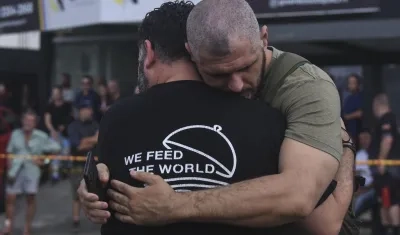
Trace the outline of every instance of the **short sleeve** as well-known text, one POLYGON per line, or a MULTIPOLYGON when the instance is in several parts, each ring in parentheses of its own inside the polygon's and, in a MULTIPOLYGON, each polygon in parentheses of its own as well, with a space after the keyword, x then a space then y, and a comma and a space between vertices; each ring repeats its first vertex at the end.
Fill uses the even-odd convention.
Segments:
POLYGON ((393 136, 393 135, 396 131, 396 125, 395 120, 394 120, 392 115, 388 115, 383 118, 382 122, 380 122, 380 127, 379 127, 381 130, 382 136, 393 136))
POLYGON ((285 137, 295 140, 325 152, 329 154, 338 160, 341 159, 343 149, 342 148, 340 114, 340 100, 338 92, 334 84, 324 79, 316 79, 297 84, 293 82, 292 87, 286 87, 285 92, 282 96, 282 107, 287 117, 287 127, 285 137))
POLYGON ((45 109, 45 113, 47 113, 52 114, 53 110, 53 106, 50 104, 48 104, 45 109))

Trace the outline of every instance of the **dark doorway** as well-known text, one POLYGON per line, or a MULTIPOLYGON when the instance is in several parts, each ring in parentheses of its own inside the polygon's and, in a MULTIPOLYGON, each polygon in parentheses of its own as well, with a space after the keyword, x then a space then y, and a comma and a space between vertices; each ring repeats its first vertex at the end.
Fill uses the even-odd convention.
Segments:
POLYGON ((20 114, 28 108, 31 108, 37 111, 39 101, 37 92, 38 88, 38 80, 37 75, 33 74, 26 74, 11 72, 0 71, 0 83, 4 84, 9 95, 9 100, 8 104, 10 109, 12 109, 15 113, 20 114))

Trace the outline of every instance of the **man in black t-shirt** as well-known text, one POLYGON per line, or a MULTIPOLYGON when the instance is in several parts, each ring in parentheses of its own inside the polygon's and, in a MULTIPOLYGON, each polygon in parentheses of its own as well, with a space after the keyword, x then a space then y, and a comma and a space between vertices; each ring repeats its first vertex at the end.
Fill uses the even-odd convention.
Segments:
POLYGON ((65 137, 67 136, 67 128, 68 124, 72 121, 72 106, 68 103, 63 100, 63 96, 61 87, 53 87, 51 101, 47 107, 44 115, 46 127, 50 134, 53 138, 57 139, 59 134, 65 137))
MULTIPOLYGON (((374 98, 373 105, 373 111, 378 120, 378 122, 373 132, 373 136, 369 152, 370 158, 373 159, 383 160, 390 159, 399 159, 400 156, 398 126, 397 126, 395 114, 391 111, 387 95, 383 94, 379 94, 374 98)), ((394 234, 398 234, 400 223, 400 195, 399 191, 400 185, 400 170, 398 166, 386 166, 382 164, 377 167, 373 166, 371 168, 374 178, 376 190, 382 206, 381 213, 382 224, 388 231, 390 226, 394 230, 394 234)))
MULTIPOLYGON (((141 171, 151 172, 162 177, 154 176, 153 180, 169 183, 160 186, 165 188, 173 197, 180 198, 181 192, 219 187, 227 189, 234 183, 237 189, 251 194, 249 198, 243 198, 241 206, 244 210, 253 212, 231 219, 237 221, 216 221, 217 223, 191 223, 170 221, 169 225, 156 227, 135 225, 131 218, 127 217, 128 211, 109 200, 110 211, 93 210, 92 201, 102 209, 107 209, 107 203, 99 202, 95 195, 89 195, 90 199, 84 198, 86 212, 93 222, 103 223, 102 234, 200 234, 215 232, 223 234, 280 234, 288 228, 294 228, 293 224, 273 228, 265 228, 263 220, 255 220, 251 226, 244 224, 249 216, 257 216, 265 211, 263 204, 249 206, 249 199, 268 191, 272 196, 274 191, 266 185, 258 190, 249 192, 248 187, 259 180, 255 178, 279 173, 279 152, 285 129, 285 118, 277 111, 261 101, 251 101, 230 93, 225 93, 208 87, 202 83, 183 45, 185 34, 185 23, 192 6, 187 3, 173 3, 169 2, 146 15, 139 32, 139 68, 138 80, 140 95, 122 100, 111 107, 102 120, 99 135, 99 157, 102 164, 98 167, 108 167, 111 178, 139 188, 144 187, 143 183, 152 186, 153 182, 139 182, 137 173, 141 171), (132 180, 132 173, 138 178, 132 180), (106 220, 110 213, 114 216, 106 220), (124 214, 113 213, 115 210, 124 214)), ((287 213, 299 218, 303 215, 295 215, 292 207, 283 204, 278 206, 286 209, 287 213)), ((119 190, 119 183, 112 181, 112 188, 119 190)), ((109 190, 110 196, 115 198, 115 191, 109 190)), ((86 194, 83 182, 80 193, 86 194)), ((173 216, 176 211, 170 211, 173 216)), ((296 231, 299 235, 301 229, 296 231)))
MULTIPOLYGON (((58 86, 54 87, 53 86, 51 99, 46 109, 44 116, 44 122, 48 132, 54 140, 58 142, 62 145, 64 150, 67 148, 64 141, 67 136, 67 128, 69 124, 73 120, 72 109, 72 105, 69 103, 64 101, 62 88, 58 86)), ((60 178, 61 173, 60 169, 67 167, 67 164, 57 159, 53 159, 50 165, 52 170, 51 177, 53 183, 57 182, 60 178)))

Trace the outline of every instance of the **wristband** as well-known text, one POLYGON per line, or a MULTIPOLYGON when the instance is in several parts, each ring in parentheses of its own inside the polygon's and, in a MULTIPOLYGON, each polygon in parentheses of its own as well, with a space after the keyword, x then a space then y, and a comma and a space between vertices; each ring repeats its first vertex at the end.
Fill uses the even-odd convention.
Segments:
POLYGON ((351 138, 346 129, 342 127, 342 131, 344 131, 349 135, 349 139, 347 140, 342 140, 342 144, 343 148, 349 148, 353 153, 354 161, 356 158, 356 151, 357 153, 356 147, 351 138))
MULTIPOLYGON (((347 148, 351 150, 353 154, 354 158, 354 161, 356 161, 356 151, 357 153, 356 147, 352 141, 350 137, 349 140, 342 140, 342 142, 343 148, 347 148)), ((364 186, 365 184, 365 178, 361 176, 357 175, 355 176, 354 177, 354 182, 353 180, 354 189, 353 189, 355 193, 359 188, 360 186, 364 186)), ((348 134, 347 130, 343 128, 341 129, 346 132, 348 134)))

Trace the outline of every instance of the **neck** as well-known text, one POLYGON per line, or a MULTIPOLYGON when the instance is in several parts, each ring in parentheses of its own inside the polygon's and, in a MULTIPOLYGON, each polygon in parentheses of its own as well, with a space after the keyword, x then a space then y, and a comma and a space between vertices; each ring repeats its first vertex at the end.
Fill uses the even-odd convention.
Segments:
POLYGON ((267 47, 264 51, 265 55, 265 68, 266 68, 264 72, 263 77, 266 76, 270 66, 272 60, 272 56, 273 52, 269 49, 267 47))
POLYGON ((59 105, 60 105, 64 102, 61 100, 54 100, 54 104, 59 105))
POLYGON ((201 80, 199 75, 192 62, 191 62, 184 60, 180 60, 174 62, 170 64, 165 64, 159 73, 160 77, 156 77, 156 84, 159 84, 180 81, 191 80, 195 81, 199 81, 201 80))

